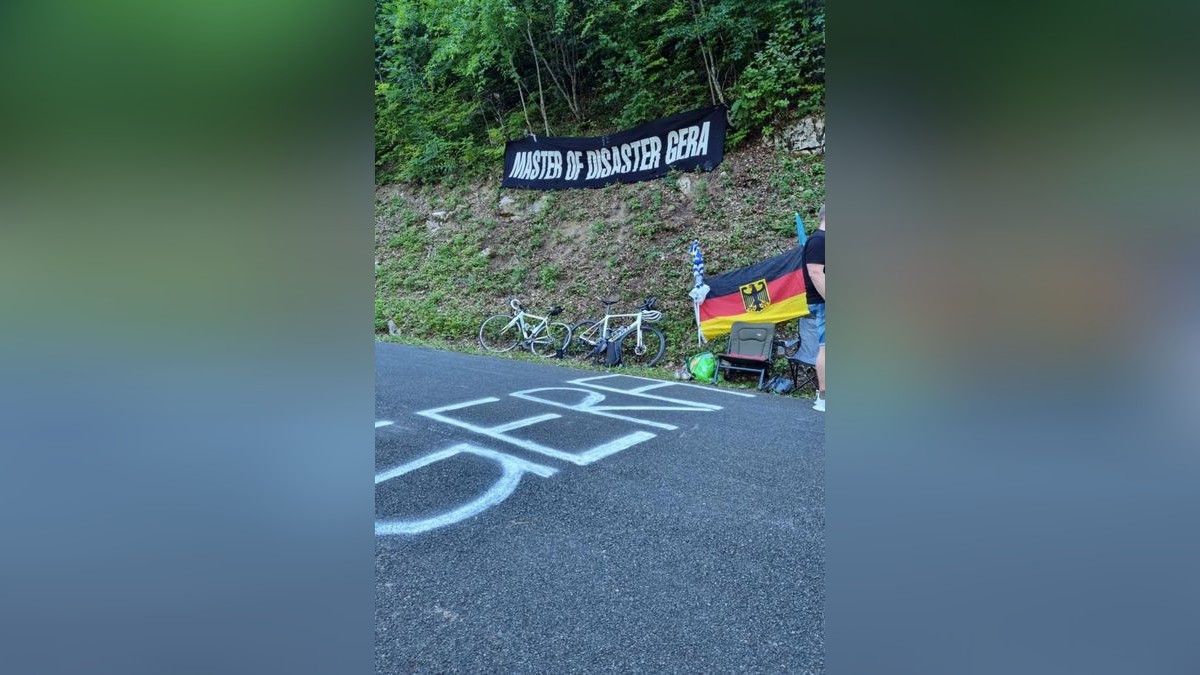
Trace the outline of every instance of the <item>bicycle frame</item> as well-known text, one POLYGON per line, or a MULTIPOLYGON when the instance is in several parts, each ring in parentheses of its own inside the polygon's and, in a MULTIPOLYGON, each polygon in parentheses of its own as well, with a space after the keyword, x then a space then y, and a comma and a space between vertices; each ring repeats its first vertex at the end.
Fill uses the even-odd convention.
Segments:
POLYGON ((612 342, 620 341, 632 331, 636 330, 637 334, 636 348, 641 349, 645 348, 642 329, 642 314, 640 311, 633 314, 606 314, 598 324, 600 328, 600 336, 605 340, 612 342), (620 329, 614 334, 610 329, 610 319, 628 318, 633 316, 634 322, 630 325, 620 329))
POLYGON ((542 317, 528 313, 522 310, 518 312, 508 324, 506 324, 503 330, 506 331, 515 325, 520 327, 522 334, 522 344, 526 344, 539 335, 549 323, 549 317, 542 317), (528 318, 539 322, 531 329, 525 318, 528 318))

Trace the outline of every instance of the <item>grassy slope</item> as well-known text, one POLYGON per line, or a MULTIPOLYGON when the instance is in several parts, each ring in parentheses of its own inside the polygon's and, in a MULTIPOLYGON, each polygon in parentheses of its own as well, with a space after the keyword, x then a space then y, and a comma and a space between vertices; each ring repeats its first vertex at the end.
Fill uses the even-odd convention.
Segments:
MULTIPOLYGON (((395 320, 403 339, 462 346, 474 345, 480 321, 505 309, 506 298, 517 296, 536 314, 555 304, 565 307, 563 318, 570 323, 602 313, 596 298, 607 294, 625 301, 614 308, 630 312, 646 295, 657 295, 668 345, 662 368, 677 368, 688 355, 698 352, 692 303, 687 294, 693 284, 688 246, 694 238, 702 243, 708 274, 717 274, 775 255, 797 245, 793 213, 799 211, 811 231, 825 191, 823 157, 789 156, 758 146, 729 154, 717 172, 686 175, 693 187, 690 197, 680 190, 682 174, 655 181, 590 190, 543 192, 500 189, 497 179, 483 183, 431 186, 394 184, 378 187, 376 198, 376 330, 386 334, 387 319, 395 320), (505 195, 515 198, 523 215, 508 218, 497 211, 498 200, 505 195), (432 226, 431 212, 449 211, 449 219, 432 226), (542 198, 544 209, 529 215, 528 207, 542 198)), ((795 323, 781 329, 794 335, 795 323)))

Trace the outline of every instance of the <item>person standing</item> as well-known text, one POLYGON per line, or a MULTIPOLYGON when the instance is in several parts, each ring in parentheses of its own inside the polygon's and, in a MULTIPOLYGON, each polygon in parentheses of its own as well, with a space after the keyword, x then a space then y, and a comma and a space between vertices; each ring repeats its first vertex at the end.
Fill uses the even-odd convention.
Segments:
POLYGON ((825 204, 819 210, 819 227, 806 241, 803 251, 803 274, 809 312, 816 324, 818 337, 818 351, 815 365, 817 374, 818 384, 817 398, 813 406, 814 410, 825 412, 825 204))

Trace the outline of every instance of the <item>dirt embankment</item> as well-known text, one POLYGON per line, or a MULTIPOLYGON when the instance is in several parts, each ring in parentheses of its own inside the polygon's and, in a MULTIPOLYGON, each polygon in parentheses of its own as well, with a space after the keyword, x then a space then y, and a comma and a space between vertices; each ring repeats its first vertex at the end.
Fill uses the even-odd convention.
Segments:
POLYGON ((501 189, 497 181, 431 186, 392 184, 379 187, 376 194, 376 329, 385 333, 391 319, 405 338, 472 344, 481 319, 505 309, 506 298, 518 297, 535 313, 558 304, 569 322, 601 314, 598 298, 605 295, 623 300, 614 308, 632 310, 644 296, 657 295, 669 346, 663 366, 674 366, 697 349, 691 299, 692 274, 688 246, 694 238, 701 242, 709 274, 718 274, 782 252, 796 245, 794 213, 799 212, 811 231, 824 196, 824 164, 821 156, 785 154, 760 146, 728 154, 717 172, 677 174, 655 181, 589 190, 542 192, 501 189))

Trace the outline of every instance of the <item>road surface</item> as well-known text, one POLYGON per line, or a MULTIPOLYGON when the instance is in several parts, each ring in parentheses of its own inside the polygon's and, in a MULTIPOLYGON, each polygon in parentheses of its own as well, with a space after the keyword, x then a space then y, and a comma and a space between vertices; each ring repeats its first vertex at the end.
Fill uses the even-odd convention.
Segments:
POLYGON ((824 421, 807 400, 703 385, 684 385, 538 363, 382 343, 376 347, 376 663, 378 672, 824 672, 824 421))

